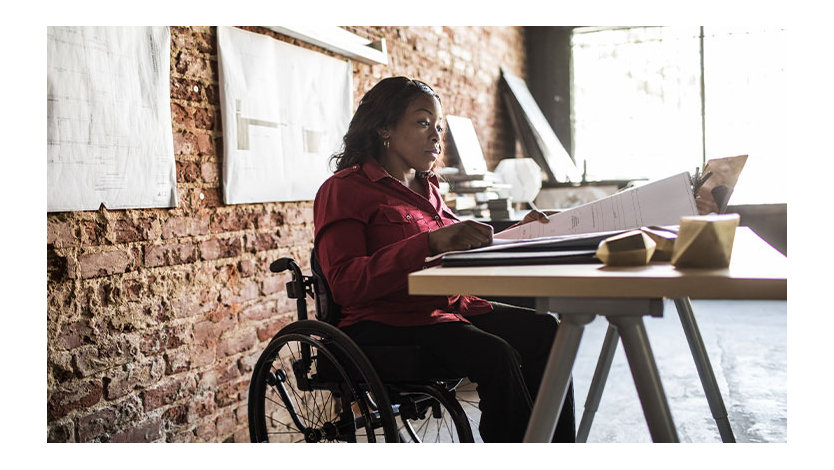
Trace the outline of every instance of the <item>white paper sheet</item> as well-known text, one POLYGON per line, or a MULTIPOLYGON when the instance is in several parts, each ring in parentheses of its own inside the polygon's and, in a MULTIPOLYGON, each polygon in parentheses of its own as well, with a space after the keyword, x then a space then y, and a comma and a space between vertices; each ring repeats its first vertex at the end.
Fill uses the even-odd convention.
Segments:
POLYGON ((47 31, 47 211, 97 210, 102 204, 109 209, 175 207, 177 203, 175 166, 170 105, 170 33, 167 27, 49 27, 47 31))
POLYGON ((642 185, 572 209, 549 216, 549 223, 532 222, 505 230, 495 235, 495 239, 527 239, 540 237, 631 229, 651 225, 674 225, 679 223, 681 216, 698 215, 691 187, 691 180, 688 171, 667 178, 642 185))
POLYGON ((453 115, 446 115, 446 119, 448 127, 448 131, 451 137, 460 160, 460 168, 463 173, 467 175, 484 175, 487 171, 487 166, 478 138, 471 120, 467 118, 453 115))
POLYGON ((350 63, 258 34, 231 27, 218 27, 218 58, 220 73, 220 90, 224 145, 223 191, 225 203, 231 204, 276 201, 312 200, 321 183, 330 175, 329 157, 339 150, 352 114, 352 69, 350 63))

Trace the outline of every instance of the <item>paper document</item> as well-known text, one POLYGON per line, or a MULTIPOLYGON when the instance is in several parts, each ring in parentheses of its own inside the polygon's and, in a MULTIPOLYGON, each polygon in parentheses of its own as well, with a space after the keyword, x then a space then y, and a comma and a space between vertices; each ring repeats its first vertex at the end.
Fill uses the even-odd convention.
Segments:
POLYGON ((47 212, 97 210, 102 204, 108 209, 176 207, 177 201, 176 166, 174 156, 170 96, 170 33, 168 27, 111 27, 57 26, 47 28, 47 212))
POLYGON ((259 34, 232 27, 217 26, 220 97, 224 145, 223 168, 223 194, 225 204, 255 203, 259 202, 313 200, 320 185, 332 174, 329 158, 339 150, 352 115, 353 104, 352 63, 259 34))
POLYGON ((688 171, 679 174, 620 192, 566 211, 551 215, 548 223, 532 222, 505 230, 495 235, 494 239, 528 239, 541 237, 632 229, 650 225, 671 225, 678 224, 682 216, 698 215, 691 185, 691 179, 688 171))

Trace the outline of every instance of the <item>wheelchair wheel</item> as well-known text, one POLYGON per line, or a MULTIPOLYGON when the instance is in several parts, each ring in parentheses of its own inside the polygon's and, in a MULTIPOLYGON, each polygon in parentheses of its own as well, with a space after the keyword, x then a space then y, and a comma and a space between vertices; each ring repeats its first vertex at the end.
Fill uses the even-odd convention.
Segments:
POLYGON ((483 443, 478 430, 481 413, 479 406, 480 401, 475 384, 464 378, 455 389, 455 395, 458 402, 461 406, 466 415, 474 437, 474 442, 479 443, 483 443))
POLYGON ((391 386, 394 396, 395 411, 400 420, 399 434, 402 442, 421 443, 460 443, 475 442, 469 420, 462 406, 455 397, 454 384, 423 384, 413 385, 391 386))
POLYGON ((250 385, 248 410, 250 439, 255 442, 398 442, 396 424, 386 390, 365 356, 341 331, 331 325, 316 320, 302 320, 284 327, 271 341, 256 364, 250 385))

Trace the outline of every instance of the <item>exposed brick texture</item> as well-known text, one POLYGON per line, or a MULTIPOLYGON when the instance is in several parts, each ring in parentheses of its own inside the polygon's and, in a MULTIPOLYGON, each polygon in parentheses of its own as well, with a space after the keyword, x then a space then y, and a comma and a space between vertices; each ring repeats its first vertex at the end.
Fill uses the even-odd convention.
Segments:
MULTIPOLYGON (((248 441, 247 401, 249 378, 260 353, 275 333, 295 318, 295 302, 287 298, 284 286, 290 276, 268 272, 269 263, 281 256, 294 256, 306 269, 312 244, 313 214, 311 201, 225 206, 222 201, 220 184, 223 162, 215 27, 171 27, 171 110, 179 205, 173 209, 107 210, 47 214, 47 441, 52 442, 223 442, 248 441)), ((389 53, 389 65, 370 65, 354 62, 354 105, 377 80, 392 75, 407 75, 429 82, 441 95, 444 112, 471 117, 490 168, 501 158, 516 154, 515 138, 498 91, 499 66, 525 77, 523 27, 384 27, 345 27, 353 33, 371 38, 385 37, 389 53)), ((322 52, 261 28, 244 28, 322 52)))

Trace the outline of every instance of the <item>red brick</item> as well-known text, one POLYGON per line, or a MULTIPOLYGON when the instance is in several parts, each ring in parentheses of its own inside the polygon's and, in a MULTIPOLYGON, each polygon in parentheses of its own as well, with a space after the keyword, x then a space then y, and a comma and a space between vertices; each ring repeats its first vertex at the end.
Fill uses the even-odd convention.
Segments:
POLYGON ((213 344, 209 346, 198 346, 193 349, 191 353, 191 369, 193 370, 213 364, 216 359, 216 348, 213 344))
POLYGON ((216 432, 217 436, 222 438, 227 436, 233 433, 236 427, 236 420, 232 412, 228 411, 223 413, 219 415, 216 421, 216 432))
POLYGON ((234 382, 226 382, 219 385, 215 400, 219 408, 222 408, 230 406, 246 401, 247 393, 249 384, 249 380, 241 380, 234 382))
POLYGON ((79 320, 61 326, 61 329, 55 343, 56 346, 67 350, 71 350, 84 344, 94 343, 94 331, 90 326, 88 320, 79 320))
POLYGON ((75 220, 63 220, 53 217, 47 217, 47 245, 53 245, 57 248, 72 247, 80 245, 80 234, 75 220))
POLYGON ((207 183, 219 183, 218 170, 218 163, 214 162, 203 162, 200 166, 201 176, 202 180, 207 183))
POLYGON ((217 212, 212 219, 210 224, 212 233, 229 232, 240 231, 254 228, 256 219, 257 217, 251 213, 229 212, 217 212))
POLYGON ((78 419, 78 436, 80 442, 90 442, 103 439, 108 440, 109 435, 118 429, 117 418, 117 414, 115 408, 103 408, 78 419))
POLYGON ((203 423, 199 425, 195 428, 196 437, 198 442, 214 442, 217 438, 216 426, 213 420, 208 423, 203 423))
POLYGON ((198 155, 202 155, 206 156, 215 154, 214 150, 215 144, 214 140, 210 134, 196 134, 196 141, 197 151, 198 155))
POLYGON ((126 365, 125 369, 118 369, 107 374, 104 378, 105 395, 109 401, 126 395, 136 389, 150 385, 162 378, 165 366, 164 361, 160 358, 154 358, 148 362, 141 364, 130 364, 126 365))
POLYGON ((47 426, 47 443, 62 443, 75 442, 75 428, 73 420, 67 420, 62 422, 49 423, 47 426))
POLYGON ((193 79, 172 77, 171 82, 172 99, 177 99, 181 100, 198 102, 203 100, 203 93, 204 87, 202 83, 193 79))
POLYGON ((277 228, 285 223, 285 216, 283 212, 277 211, 275 212, 271 212, 261 215, 257 219, 257 228, 261 229, 266 228, 277 228))
POLYGON ((83 244, 98 245, 106 243, 106 223, 94 220, 81 220, 80 222, 83 244))
POLYGON ((112 227, 113 241, 117 244, 149 240, 154 237, 153 226, 154 219, 148 218, 140 218, 136 220, 124 219, 117 220, 113 223, 112 227))
POLYGON ((144 263, 146 267, 169 266, 196 262, 197 258, 197 250, 195 245, 189 242, 182 243, 173 243, 165 245, 150 245, 145 248, 145 256, 144 263))
POLYGON ((258 340, 263 342, 268 340, 272 338, 275 334, 292 321, 285 318, 269 322, 262 326, 258 328, 256 332, 258 340))
POLYGON ((275 249, 282 245, 282 242, 276 234, 270 233, 257 233, 255 234, 247 234, 246 237, 245 250, 252 252, 265 251, 275 249))
POLYGON ((203 396, 196 397, 189 402, 189 416, 201 418, 210 415, 214 413, 216 409, 215 399, 213 393, 210 393, 203 396))
POLYGON ((65 416, 69 413, 77 409, 90 407, 99 402, 102 396, 102 385, 101 381, 97 379, 71 383, 62 386, 48 397, 47 409, 49 421, 57 420, 65 416))
POLYGON ((244 259, 238 262, 237 267, 240 276, 244 278, 252 276, 256 273, 256 265, 252 260, 248 259, 244 259))
POLYGON ((241 322, 248 321, 259 321, 267 319, 275 315, 274 304, 270 303, 269 304, 257 303, 243 309, 241 312, 239 317, 241 322))
POLYGON ((217 385, 222 384, 230 381, 240 377, 241 375, 240 371, 236 362, 228 363, 216 368, 215 370, 217 374, 217 385))
POLYGON ((264 295, 269 295, 274 293, 279 292, 285 291, 287 279, 283 276, 270 276, 263 279, 261 289, 264 295))
POLYGON ((218 121, 219 113, 213 108, 196 107, 191 109, 191 115, 193 119, 193 124, 195 128, 210 131, 214 130, 216 124, 218 121))
POLYGON ((231 237, 233 238, 217 239, 211 239, 201 242, 199 246, 201 259, 212 260, 222 258, 236 257, 240 255, 242 251, 242 246, 241 239, 237 237, 231 237))
POLYGON ((162 421, 158 418, 153 418, 137 426, 120 431, 113 436, 111 442, 120 443, 135 443, 152 442, 159 439, 162 435, 162 421))
POLYGON ((163 413, 162 418, 163 423, 169 427, 174 426, 181 426, 188 423, 188 405, 180 405, 174 406, 168 409, 163 413))
POLYGON ((177 161, 176 166, 177 182, 194 183, 200 182, 200 172, 198 163, 193 161, 177 161))
POLYGON ((139 340, 131 336, 119 334, 103 336, 96 345, 84 345, 73 350, 73 359, 76 370, 83 376, 89 376, 110 368, 123 365, 135 358, 139 351, 139 340))
POLYGON ((217 348, 217 357, 223 357, 232 355, 249 350, 256 344, 256 332, 254 330, 237 334, 222 338, 218 343, 217 348))
POLYGON ((127 272, 135 268, 135 260, 134 255, 131 251, 121 250, 114 250, 83 254, 78 257, 78 265, 80 269, 81 278, 85 279, 123 273, 127 272))
POLYGON ((151 411, 185 397, 193 393, 195 386, 195 382, 193 378, 189 377, 171 379, 155 387, 142 391, 142 398, 145 411, 151 411))

